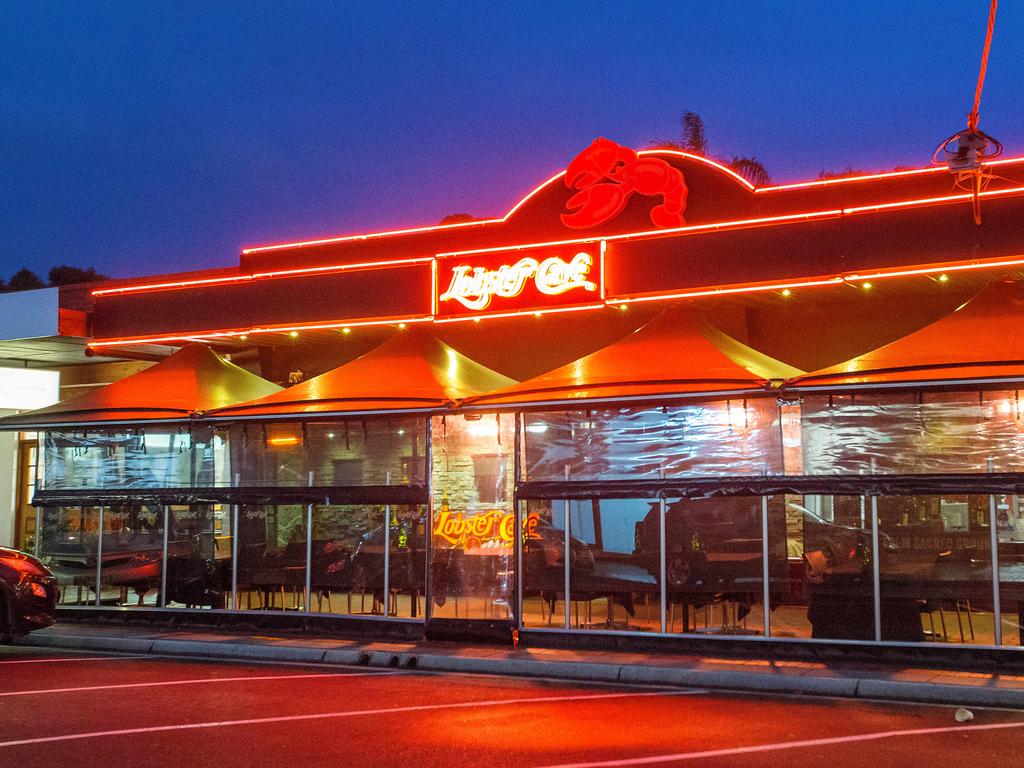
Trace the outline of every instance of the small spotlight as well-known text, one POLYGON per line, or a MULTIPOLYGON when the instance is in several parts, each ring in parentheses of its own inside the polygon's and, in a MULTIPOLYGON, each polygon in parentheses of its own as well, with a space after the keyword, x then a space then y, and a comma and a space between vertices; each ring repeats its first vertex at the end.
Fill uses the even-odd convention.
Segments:
POLYGON ((542 313, 540 312, 534 312, 533 314, 535 318, 540 318, 542 313))
POLYGON ((868 281, 861 284, 861 287, 866 290, 870 290, 873 286, 873 284, 869 281, 868 281))
POLYGON ((791 296, 792 291, 788 288, 786 288, 782 290, 781 295, 785 297, 787 297, 791 296))
POLYGON ((244 335, 239 336, 239 339, 243 341, 247 340, 248 339, 248 335, 242 334, 244 335))
POLYGON ((342 333, 347 335, 351 333, 351 329, 347 327, 346 327, 342 329, 342 333))
POLYGON ((947 273, 942 273, 937 278, 940 283, 945 283, 949 281, 950 279, 947 273))
POLYGON ((478 317, 474 317, 473 320, 476 323, 478 323, 482 320, 478 317))
POLYGON ((334 439, 335 435, 335 433, 333 432, 328 432, 327 435, 328 439, 334 439))
POLYGON ((620 304, 619 306, 619 310, 622 311, 627 311, 628 309, 628 305, 624 304, 620 304))
POLYGON ((294 338, 298 337, 299 333, 298 332, 293 330, 289 332, 289 337, 294 338))
POLYGON ((406 323, 401 323, 398 325, 399 329, 403 330, 407 327, 406 323))
POLYGON ((399 428, 398 433, 400 436, 404 436, 405 432, 405 430, 404 429, 400 429, 399 428))

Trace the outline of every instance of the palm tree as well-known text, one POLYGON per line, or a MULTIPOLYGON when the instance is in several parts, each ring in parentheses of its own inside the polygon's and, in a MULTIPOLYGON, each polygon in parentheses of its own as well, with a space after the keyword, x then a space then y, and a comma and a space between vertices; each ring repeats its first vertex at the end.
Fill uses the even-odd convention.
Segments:
POLYGON ((680 119, 681 128, 680 138, 656 141, 652 144, 652 148, 664 148, 680 150, 719 161, 756 186, 764 186, 770 183, 770 176, 763 164, 754 157, 733 155, 728 157, 714 157, 710 155, 703 119, 696 113, 687 110, 680 119))

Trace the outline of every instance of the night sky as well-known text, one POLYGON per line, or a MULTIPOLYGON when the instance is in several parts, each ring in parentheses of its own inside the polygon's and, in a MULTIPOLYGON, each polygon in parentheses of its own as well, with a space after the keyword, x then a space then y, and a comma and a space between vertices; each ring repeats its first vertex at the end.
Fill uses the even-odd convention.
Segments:
MULTIPOLYGON (((822 170, 875 170, 928 163, 936 143, 964 126, 975 86, 988 9, 988 0, 813 2, 356 3, 0 2, 0 278, 26 265, 40 273, 63 262, 121 277, 234 265, 241 246, 433 223, 448 213, 501 214, 600 134, 638 148, 678 134, 680 114, 689 109, 704 116, 713 153, 755 155, 778 182, 812 179, 822 170)), ((999 12, 981 113, 981 128, 1003 141, 1009 154, 1024 154, 1024 3, 1003 2, 999 12)))

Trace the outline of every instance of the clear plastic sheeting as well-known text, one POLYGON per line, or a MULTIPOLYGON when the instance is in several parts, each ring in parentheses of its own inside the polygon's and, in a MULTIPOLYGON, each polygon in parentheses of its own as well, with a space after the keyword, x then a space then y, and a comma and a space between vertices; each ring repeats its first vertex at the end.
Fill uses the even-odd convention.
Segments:
POLYGON ((523 413, 523 481, 606 480, 710 476, 767 475, 783 473, 783 450, 778 401, 766 398, 656 407, 532 413, 523 413))
POLYGON ((377 418, 324 422, 288 422, 232 426, 230 436, 231 449, 239 485, 249 487, 357 486, 380 485, 422 485, 425 481, 426 453, 426 420, 422 418, 387 419, 377 418))
POLYGON ((511 602, 514 577, 516 526, 513 505, 513 469, 514 417, 510 414, 486 414, 481 417, 469 418, 459 416, 434 417, 432 429, 433 472, 434 478, 430 574, 432 587, 432 617, 439 618, 511 619, 511 602))
POLYGON ((802 404, 802 449, 804 474, 918 474, 1008 472, 1024 471, 1024 406, 1017 391, 889 393, 805 397, 802 404))
POLYGON ((224 432, 208 427, 183 427, 164 429, 125 429, 70 431, 48 431, 42 435, 43 461, 41 487, 47 490, 106 489, 203 488, 228 485, 231 480, 224 432))

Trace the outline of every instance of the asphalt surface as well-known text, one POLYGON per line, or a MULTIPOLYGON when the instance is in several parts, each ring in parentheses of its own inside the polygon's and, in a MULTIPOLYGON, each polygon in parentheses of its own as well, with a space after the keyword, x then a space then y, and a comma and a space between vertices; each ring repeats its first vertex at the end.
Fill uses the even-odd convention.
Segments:
POLYGON ((0 767, 117 766, 246 766, 560 766, 663 765, 752 766, 815 765, 858 766, 928 766, 952 760, 958 765, 1014 764, 1024 740, 1024 710, 974 709, 974 721, 958 724, 952 707, 811 698, 712 693, 696 689, 645 687, 343 666, 246 662, 87 653, 0 647, 0 767))

